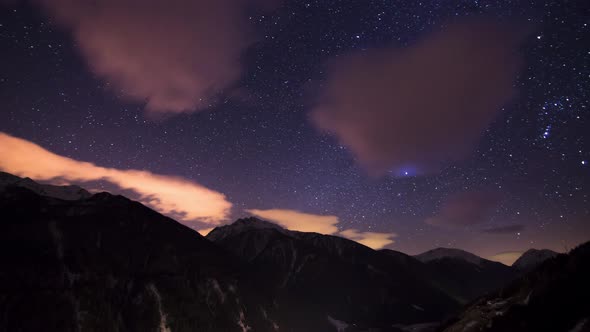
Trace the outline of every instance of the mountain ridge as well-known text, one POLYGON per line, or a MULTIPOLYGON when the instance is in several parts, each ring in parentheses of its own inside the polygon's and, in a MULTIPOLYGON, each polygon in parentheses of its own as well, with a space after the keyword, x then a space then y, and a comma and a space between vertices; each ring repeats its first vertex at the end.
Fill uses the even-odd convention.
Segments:
POLYGON ((387 249, 377 251, 351 240, 335 236, 292 231, 270 222, 253 217, 239 219, 231 224, 217 227, 207 237, 135 201, 105 192, 74 200, 52 197, 20 184, 17 176, 0 188, 0 258, 4 262, 4 270, 0 272, 0 330, 43 331, 90 331, 123 330, 131 332, 163 329, 182 331, 273 331, 286 326, 292 331, 331 331, 337 326, 348 332, 371 330, 398 332, 425 326, 459 313, 460 306, 493 291, 518 276, 518 271, 499 263, 479 259, 473 264, 473 254, 443 248, 443 252, 450 252, 454 258, 438 254, 423 262, 413 256, 387 249), (40 307, 31 311, 31 301, 40 307))
MULTIPOLYGON (((59 185, 43 184, 27 177, 23 178, 6 172, 0 171, 0 191, 8 186, 16 186, 26 188, 40 195, 65 200, 74 200, 87 199, 94 195, 85 189, 77 185, 59 185)), ((462 249, 454 248, 439 247, 431 249, 419 254, 411 255, 397 251, 399 253, 414 257, 423 262, 427 262, 433 260, 443 258, 460 258, 475 264, 481 264, 480 260, 492 261, 462 249)), ((256 228, 265 228, 274 229, 283 233, 295 236, 301 232, 289 230, 273 222, 255 217, 251 216, 237 219, 232 223, 216 227, 206 235, 209 236, 215 229, 217 234, 212 237, 221 236, 220 230, 226 229, 230 229, 228 226, 234 225, 231 229, 235 232, 235 225, 241 225, 239 231, 251 230, 253 225, 256 228)), ((526 254, 536 252, 558 254, 548 249, 535 249, 531 248, 522 254, 517 261, 522 258, 526 254)), ((552 255, 547 254, 547 259, 552 255)), ((394 251, 393 249, 386 249, 394 251)), ((341 238, 343 237, 335 236, 341 238)))
POLYGON ((79 186, 75 185, 57 186, 58 185, 42 184, 37 182, 27 177, 25 179, 12 174, 0 171, 0 190, 8 186, 16 186, 26 188, 43 196, 51 197, 66 200, 76 200, 89 198, 93 195, 86 190, 79 186))
POLYGON ((559 254, 551 259, 546 260, 512 282, 491 293, 480 298, 469 305, 457 316, 442 324, 437 331, 444 332, 509 332, 513 331, 532 332, 547 332, 560 331, 581 332, 590 331, 590 304, 588 300, 590 296, 590 288, 587 281, 590 277, 590 242, 585 242, 566 254, 559 254))
POLYGON ((440 247, 431 249, 423 253, 413 256, 421 261, 425 263, 435 260, 446 258, 450 258, 461 259, 474 264, 479 265, 484 261, 490 261, 485 259, 470 252, 461 249, 455 248, 451 248, 440 247))

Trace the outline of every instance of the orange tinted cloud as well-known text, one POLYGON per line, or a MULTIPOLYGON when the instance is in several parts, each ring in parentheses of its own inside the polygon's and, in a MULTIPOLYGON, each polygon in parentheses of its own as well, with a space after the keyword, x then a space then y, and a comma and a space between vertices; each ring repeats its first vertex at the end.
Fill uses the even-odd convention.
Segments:
POLYGON ((340 232, 336 225, 340 222, 339 217, 332 215, 319 215, 306 213, 294 210, 282 209, 273 209, 265 210, 251 209, 245 211, 258 217, 272 221, 290 230, 305 232, 312 232, 329 235, 338 235, 360 243, 374 249, 379 249, 394 242, 392 238, 397 235, 394 233, 360 232, 355 229, 348 229, 340 232))
POLYGON ((213 224, 217 224, 227 219, 232 205, 223 194, 209 189, 184 178, 160 175, 141 170, 122 170, 97 166, 91 163, 79 161, 55 154, 29 141, 11 136, 0 132, 0 170, 38 180, 63 183, 84 182, 102 180, 107 181, 124 190, 130 190, 138 194, 138 200, 164 214, 172 215, 187 224, 195 221, 213 224))
POLYGON ((339 221, 337 216, 329 215, 319 215, 300 212, 295 210, 277 209, 262 210, 256 209, 245 210, 247 212, 264 219, 272 221, 290 230, 305 232, 314 232, 324 234, 335 234, 339 229, 335 226, 339 221))
POLYGON ((78 47, 92 71, 112 85, 114 92, 131 100, 145 103, 147 111, 177 113, 194 111, 205 108, 215 102, 216 97, 226 89, 231 89, 242 73, 241 55, 256 40, 247 13, 248 9, 265 10, 273 8, 277 1, 273 0, 102 0, 37 0, 55 21, 71 31, 78 47))
POLYGON ((395 233, 364 232, 360 232, 355 229, 347 229, 339 233, 340 235, 355 241, 371 248, 375 249, 379 249, 383 248, 388 245, 394 243, 393 238, 397 236, 395 233))

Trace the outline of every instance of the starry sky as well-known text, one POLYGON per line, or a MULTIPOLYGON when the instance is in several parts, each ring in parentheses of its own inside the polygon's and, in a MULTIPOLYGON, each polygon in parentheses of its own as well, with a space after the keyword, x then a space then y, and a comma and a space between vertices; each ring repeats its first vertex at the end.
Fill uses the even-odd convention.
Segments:
POLYGON ((384 247, 414 254, 439 246, 463 248, 485 257, 510 263, 517 254, 531 247, 565 251, 590 238, 590 3, 586 1, 354 1, 224 0, 216 2, 179 0, 115 1, 32 0, 0 2, 0 145, 2 170, 47 182, 80 184, 92 190, 108 190, 128 195, 201 231, 252 214, 291 228, 344 236, 376 248, 384 247))

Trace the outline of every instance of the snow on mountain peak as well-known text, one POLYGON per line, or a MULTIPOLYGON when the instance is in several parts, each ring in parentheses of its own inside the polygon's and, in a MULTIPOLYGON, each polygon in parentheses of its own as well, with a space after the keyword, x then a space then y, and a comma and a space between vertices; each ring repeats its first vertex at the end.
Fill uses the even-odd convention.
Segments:
POLYGON ((81 187, 74 185, 61 186, 46 184, 41 184, 29 178, 23 178, 4 172, 0 172, 0 190, 8 186, 16 186, 28 189, 40 195, 65 200, 76 200, 88 198, 93 195, 81 187))
POLYGON ((253 230, 275 230, 284 234, 289 234, 289 231, 278 225, 268 221, 263 220, 253 217, 246 218, 242 218, 235 221, 234 223, 222 226, 217 227, 210 232, 206 237, 214 241, 241 233, 246 231, 253 230))

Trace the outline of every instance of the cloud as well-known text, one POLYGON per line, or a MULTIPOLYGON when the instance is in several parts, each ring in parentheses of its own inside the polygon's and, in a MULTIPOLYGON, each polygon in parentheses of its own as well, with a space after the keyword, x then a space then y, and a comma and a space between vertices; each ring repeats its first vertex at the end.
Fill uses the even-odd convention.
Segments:
POLYGON ((403 174, 408 170, 415 174, 436 172, 446 165, 467 158, 487 127, 505 104, 515 97, 514 83, 523 60, 517 51, 527 32, 519 26, 491 22, 482 20, 451 24, 406 48, 388 48, 360 51, 339 57, 329 67, 327 80, 311 113, 311 120, 319 129, 332 133, 357 156, 358 162, 372 174, 381 175, 391 171, 395 174, 403 174))
POLYGON ((522 251, 507 251, 505 252, 501 252, 492 256, 488 257, 489 260, 500 262, 504 264, 509 266, 513 264, 523 253, 522 251))
POLYGON ((198 229, 198 232, 203 236, 205 236, 209 234, 214 228, 215 227, 207 227, 209 228, 198 229))
POLYGON ((279 209, 260 210, 258 209, 250 209, 245 211, 258 217, 272 221, 290 230, 305 232, 314 232, 324 234, 335 234, 338 230, 336 224, 340 222, 337 216, 329 215, 319 215, 300 212, 295 210, 279 209))
POLYGON ((138 195, 138 200, 160 212, 177 218, 189 225, 194 222, 217 224, 227 219, 232 205, 223 194, 209 189, 189 180, 178 177, 160 175, 142 170, 124 170, 101 167, 88 162, 79 161, 55 154, 31 142, 0 132, 0 170, 38 180, 63 183, 75 183, 94 181, 107 181, 117 186, 123 190, 130 190, 138 195))
POLYGON ((515 224, 516 225, 503 226, 495 227, 482 230, 482 232, 492 234, 512 234, 516 233, 521 232, 525 229, 525 225, 521 225, 515 224))
POLYGON ((499 203, 500 196, 497 192, 461 192, 450 196, 446 199, 437 215, 427 219, 426 223, 434 226, 454 228, 469 226, 485 221, 492 209, 499 203))
POLYGON ((360 232, 355 229, 348 229, 340 232, 339 234, 345 237, 355 241, 371 248, 375 249, 379 249, 383 248, 388 245, 394 243, 393 238, 397 236, 395 233, 389 233, 367 232, 360 232))
POLYGON ((216 96, 236 83, 242 73, 241 54, 256 40, 246 12, 251 9, 269 10, 279 0, 217 0, 213 1, 201 0, 36 0, 60 25, 71 31, 78 47, 93 72, 111 84, 115 93, 133 101, 145 102, 147 110, 156 113, 168 112, 175 113, 196 111, 207 107, 215 101, 216 96))
POLYGON ((394 242, 392 238, 397 235, 394 233, 361 232, 355 229, 349 229, 340 231, 336 225, 340 222, 338 216, 310 214, 294 210, 282 209, 271 209, 267 210, 251 209, 245 211, 258 217, 272 221, 290 230, 305 232, 312 232, 329 235, 339 235, 367 246, 375 249, 379 249, 394 242))

